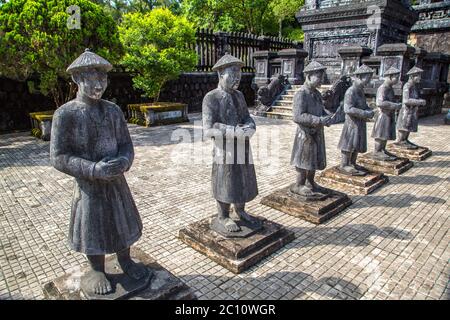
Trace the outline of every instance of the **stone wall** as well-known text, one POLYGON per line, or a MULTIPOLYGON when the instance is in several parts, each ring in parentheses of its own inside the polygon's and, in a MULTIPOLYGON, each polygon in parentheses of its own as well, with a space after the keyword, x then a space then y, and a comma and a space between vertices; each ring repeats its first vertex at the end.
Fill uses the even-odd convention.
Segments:
MULTIPOLYGON (((196 112, 201 111, 203 98, 206 94, 208 92, 216 88, 218 84, 218 77, 216 72, 196 72, 192 73, 184 73, 177 80, 169 82, 162 91, 159 100, 162 101, 178 102, 187 103, 189 107, 189 112, 196 112)), ((254 77, 254 73, 243 73, 239 90, 243 92, 249 106, 253 106, 255 101, 255 92, 251 85, 254 77)))
MULTIPOLYGON (((41 94, 29 92, 27 82, 21 82, 4 78, 0 78, 0 133, 4 133, 19 130, 27 130, 31 128, 31 124, 28 114, 31 112, 43 111, 55 109, 52 99, 41 94)), ((189 112, 196 112, 201 111, 202 99, 207 92, 217 87, 218 79, 216 72, 196 72, 190 73, 182 74, 179 79, 168 83, 161 92, 159 101, 182 102, 188 104, 189 112)), ((104 95, 104 99, 111 100, 120 106, 125 113, 127 104, 148 102, 152 101, 142 96, 142 92, 134 89, 132 85, 132 78, 126 73, 111 73, 109 76, 109 85, 104 95)), ((244 94, 249 106, 254 106, 255 94, 252 88, 253 73, 243 73, 240 89, 244 94)))

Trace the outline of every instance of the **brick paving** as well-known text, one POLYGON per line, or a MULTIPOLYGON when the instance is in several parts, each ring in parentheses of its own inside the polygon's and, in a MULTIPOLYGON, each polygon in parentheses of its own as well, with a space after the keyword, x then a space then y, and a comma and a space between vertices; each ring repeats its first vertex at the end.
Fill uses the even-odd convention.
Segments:
MULTIPOLYGON (((178 230, 188 224, 214 214, 215 204, 210 194, 211 142, 191 142, 191 135, 200 128, 200 114, 192 114, 190 123, 152 128, 129 125, 135 148, 136 158, 127 178, 144 223, 144 235, 137 244, 161 264, 193 289, 199 299, 449 299, 449 236, 450 126, 443 125, 442 115, 421 119, 418 134, 411 134, 412 141, 432 149, 434 155, 422 162, 415 162, 414 167, 401 176, 391 177, 387 185, 368 196, 352 196, 353 205, 336 217, 319 226, 295 218, 259 204, 260 198, 293 181, 295 174, 289 163, 295 127, 292 121, 255 118, 259 130, 252 141, 260 194, 248 207, 249 211, 282 224, 296 233, 296 239, 285 247, 242 274, 235 275, 195 251, 177 239, 178 230)), ((70 251, 66 241, 74 180, 49 166, 49 143, 34 139, 26 133, 0 135, 0 299, 43 299, 42 285, 85 261, 83 255, 70 251)), ((326 128, 328 167, 339 162, 339 153, 336 147, 342 125, 326 128)), ((368 133, 373 128, 369 122, 368 133)), ((369 149, 373 146, 369 138, 369 149)))

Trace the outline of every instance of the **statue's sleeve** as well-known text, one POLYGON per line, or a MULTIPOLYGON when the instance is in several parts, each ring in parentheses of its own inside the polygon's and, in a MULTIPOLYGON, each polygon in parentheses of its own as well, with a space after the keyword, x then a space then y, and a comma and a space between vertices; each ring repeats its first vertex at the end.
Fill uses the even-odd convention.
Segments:
POLYGON ((254 120, 250 115, 246 101, 244 96, 242 92, 239 91, 239 94, 241 107, 243 111, 243 120, 244 124, 254 129, 256 129, 256 125, 254 120))
POLYGON ((410 98, 410 86, 407 84, 406 84, 403 89, 403 100, 402 100, 405 105, 409 107, 418 107, 422 105, 423 103, 423 99, 418 99, 410 98))
POLYGON ((202 105, 202 111, 203 133, 205 138, 210 138, 215 137, 219 135, 225 136, 228 132, 234 132, 234 126, 230 126, 216 121, 217 117, 217 111, 218 113, 217 107, 218 101, 215 100, 211 94, 207 94, 204 99, 202 105))
POLYGON ((355 99, 353 95, 353 90, 349 89, 348 89, 345 94, 344 101, 344 112, 349 115, 355 117, 359 118, 366 119, 366 114, 365 110, 361 109, 356 106, 357 101, 355 101, 355 99))
POLYGON ((93 180, 93 174, 95 162, 87 160, 77 156, 73 155, 71 148, 77 142, 72 139, 77 137, 73 132, 73 127, 76 124, 75 119, 70 119, 75 115, 58 109, 53 116, 52 125, 52 133, 50 145, 50 161, 53 167, 62 172, 77 178, 93 180))
POLYGON ((320 117, 307 113, 307 103, 306 92, 301 91, 294 96, 293 107, 293 121, 298 124, 303 126, 310 127, 316 127, 320 125, 320 117))
POLYGON ((382 86, 381 85, 377 91, 376 100, 376 106, 384 110, 397 110, 397 104, 390 101, 386 100, 386 88, 382 86))
POLYGON ((125 158, 128 162, 128 166, 126 170, 127 171, 130 169, 134 159, 134 150, 133 145, 125 119, 123 113, 117 105, 116 107, 119 126, 118 124, 118 135, 116 138, 118 142, 118 157, 125 158))

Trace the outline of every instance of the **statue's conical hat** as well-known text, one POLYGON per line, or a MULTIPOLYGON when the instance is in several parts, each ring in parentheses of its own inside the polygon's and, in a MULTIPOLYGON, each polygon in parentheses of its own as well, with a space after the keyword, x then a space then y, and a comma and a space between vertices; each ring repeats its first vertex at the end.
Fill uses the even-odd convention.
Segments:
POLYGON ((305 67, 303 72, 305 73, 309 73, 324 70, 328 69, 327 68, 318 62, 314 60, 313 60, 305 67))
POLYGON ((400 70, 398 70, 398 69, 394 67, 390 67, 387 71, 385 71, 384 75, 387 76, 396 74, 400 74, 400 70))
POLYGON ((408 71, 407 75, 410 75, 422 73, 424 70, 421 69, 415 66, 410 70, 408 71))
POLYGON ((223 57, 219 59, 213 67, 212 70, 215 71, 231 66, 236 65, 240 67, 242 67, 245 65, 243 61, 227 53, 223 57))
POLYGON ((358 68, 357 69, 353 74, 355 75, 366 74, 373 74, 374 70, 367 66, 368 65, 363 64, 358 68))
POLYGON ((106 72, 110 71, 113 67, 112 64, 105 59, 98 55, 88 49, 86 49, 78 58, 74 60, 70 66, 66 70, 70 75, 77 71, 91 69, 98 69, 103 70, 106 72))

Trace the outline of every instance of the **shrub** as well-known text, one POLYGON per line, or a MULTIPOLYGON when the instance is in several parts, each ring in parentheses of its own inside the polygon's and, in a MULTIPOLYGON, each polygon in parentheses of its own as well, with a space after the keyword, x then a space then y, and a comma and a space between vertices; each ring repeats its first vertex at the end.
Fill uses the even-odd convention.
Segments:
POLYGON ((56 108, 73 97, 75 89, 73 84, 67 86, 69 77, 65 70, 75 58, 76 59, 87 47, 114 63, 119 60, 122 52, 116 25, 111 16, 106 14, 101 7, 88 0, 11 0, 0 6, 0 66, 0 75, 19 80, 25 80, 35 74, 39 81, 38 90, 45 95, 52 95, 56 108), (67 8, 72 5, 78 5, 81 10, 81 29, 69 29, 67 23, 71 14, 67 12, 67 8))
POLYGON ((125 54, 121 63, 132 73, 134 87, 143 90, 146 96, 158 100, 161 87, 169 80, 176 79, 180 73, 193 70, 197 62, 197 55, 189 46, 195 44, 195 31, 192 25, 184 17, 176 16, 169 10, 165 8, 159 8, 146 13, 131 13, 123 15, 123 20, 119 27, 120 38, 125 48, 125 54))

